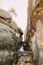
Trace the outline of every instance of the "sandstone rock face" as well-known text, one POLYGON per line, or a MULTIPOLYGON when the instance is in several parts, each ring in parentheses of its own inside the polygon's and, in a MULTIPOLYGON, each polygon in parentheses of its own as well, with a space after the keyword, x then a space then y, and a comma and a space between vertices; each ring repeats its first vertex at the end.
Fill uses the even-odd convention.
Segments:
MULTIPOLYGON (((0 9, 0 65, 11 65, 14 59, 16 59, 14 58, 14 55, 17 50, 18 50, 21 44, 20 44, 22 40, 22 37, 21 34, 22 34, 22 32, 21 29, 17 27, 16 23, 12 19, 9 13, 6 12, 6 11, 0 9), (21 40, 19 41, 19 40, 21 40), (19 45, 18 44, 19 44, 19 45), (18 46, 17 45, 18 45, 18 46)), ((15 56, 16 56, 16 55, 15 56)))
POLYGON ((0 9, 0 16, 4 18, 13 18, 11 16, 7 11, 0 9))
MULTIPOLYGON (((28 21, 30 25, 28 25, 28 28, 30 26, 30 29, 28 33, 26 33, 30 36, 27 36, 28 42, 30 46, 32 51, 33 51, 33 59, 35 63, 36 61, 35 65, 43 65, 43 60, 42 62, 43 56, 43 50, 42 52, 43 48, 43 0, 34 0, 39 2, 35 5, 35 8, 34 6, 31 13, 30 11, 31 18, 30 16, 30 20, 29 20, 28 21), (38 62, 37 63, 37 61, 38 61, 38 62)), ((29 14, 28 15, 28 19, 29 19, 29 14)), ((29 8, 28 7, 28 9, 29 9, 29 8)), ((28 10, 28 12, 29 12, 29 11, 28 10)))
POLYGON ((38 3, 38 6, 37 5, 32 14, 32 17, 31 17, 31 35, 33 33, 33 35, 29 37, 31 37, 31 40, 32 40, 32 46, 34 46, 32 48, 33 49, 33 54, 34 54, 35 60, 37 58, 38 60, 40 62, 37 64, 42 65, 43 63, 42 63, 43 56, 41 57, 42 54, 43 54, 43 52, 42 53, 40 53, 42 49, 43 50, 43 4, 42 4, 43 2, 42 2, 43 0, 40 0, 40 2, 38 3), (38 59, 38 58, 40 58, 38 59), (40 55, 40 56, 39 55, 40 55), (40 60, 39 60, 40 59, 40 60))

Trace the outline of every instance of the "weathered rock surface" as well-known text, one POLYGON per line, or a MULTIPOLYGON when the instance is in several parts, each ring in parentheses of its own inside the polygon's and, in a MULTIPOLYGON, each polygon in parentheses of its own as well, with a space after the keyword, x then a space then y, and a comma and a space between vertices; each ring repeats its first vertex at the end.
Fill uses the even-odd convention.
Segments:
POLYGON ((13 60, 17 61, 15 60, 18 58, 15 59, 16 56, 18 56, 14 53, 20 48, 21 44, 20 44, 22 40, 22 32, 20 28, 19 29, 15 22, 14 20, 13 22, 11 15, 7 12, 1 9, 0 10, 0 65, 12 65, 13 60), (14 56, 15 54, 15 58, 14 56), (20 40, 20 41, 19 42, 19 40, 20 40), (19 44, 19 45, 18 46, 18 44, 19 44))
POLYGON ((33 65, 32 56, 31 52, 30 54, 31 51, 27 52, 29 51, 25 51, 25 53, 24 51, 18 61, 17 65, 33 65))
MULTIPOLYGON (((43 61, 42 60, 43 59, 43 51, 42 50, 43 50, 43 0, 34 0, 34 1, 38 1, 37 4, 35 4, 35 7, 32 9, 32 6, 31 6, 32 4, 31 4, 32 2, 30 3, 30 10, 29 10, 29 6, 28 6, 28 22, 30 23, 28 24, 28 30, 30 31, 27 33, 28 35, 27 35, 27 40, 28 40, 28 42, 33 52, 33 59, 35 63, 34 63, 34 65, 43 65, 43 61), (32 11, 29 11, 32 10, 32 11), (29 26, 31 26, 29 27, 29 26), (29 14, 30 13, 30 14, 29 14), (30 15, 30 16, 29 15, 30 15), (30 18, 29 18, 30 17, 30 18), (30 29, 29 29, 30 28, 30 29)), ((32 0, 31 0, 32 1, 32 0)))

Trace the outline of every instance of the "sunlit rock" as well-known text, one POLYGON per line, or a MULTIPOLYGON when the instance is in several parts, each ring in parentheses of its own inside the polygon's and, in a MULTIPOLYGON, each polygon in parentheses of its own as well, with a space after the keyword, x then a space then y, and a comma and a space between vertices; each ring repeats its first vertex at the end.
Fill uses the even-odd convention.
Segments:
MULTIPOLYGON (((35 4, 33 5, 33 9, 31 8, 32 6, 30 8, 28 7, 28 22, 30 23, 28 25, 29 32, 27 33, 29 36, 27 36, 28 43, 30 44, 31 49, 33 53, 33 60, 34 60, 34 65, 43 65, 43 62, 42 59, 43 59, 43 51, 42 50, 43 50, 43 0, 33 0, 36 1, 36 3, 34 2, 35 4), (29 13, 30 13, 30 16, 29 16, 29 13), (29 29, 29 26, 30 26, 30 29, 29 29), (30 10, 32 10, 32 12, 30 10), (34 6, 35 5, 35 6, 34 6), (29 9, 30 9, 30 10, 29 9), (31 16, 31 17, 30 16, 31 16), (30 17, 30 18, 29 17, 30 17), (42 55, 42 56, 41 56, 42 55)), ((32 1, 32 0, 31 0, 32 1)), ((32 2, 31 3, 32 3, 32 2)), ((32 4, 31 4, 32 5, 32 4)))

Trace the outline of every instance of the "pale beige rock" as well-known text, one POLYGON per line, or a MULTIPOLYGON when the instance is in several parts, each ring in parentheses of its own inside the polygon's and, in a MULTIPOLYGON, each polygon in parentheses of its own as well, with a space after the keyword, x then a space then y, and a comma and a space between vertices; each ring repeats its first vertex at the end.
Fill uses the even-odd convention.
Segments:
POLYGON ((7 18, 13 18, 11 16, 7 11, 0 9, 0 17, 7 18))

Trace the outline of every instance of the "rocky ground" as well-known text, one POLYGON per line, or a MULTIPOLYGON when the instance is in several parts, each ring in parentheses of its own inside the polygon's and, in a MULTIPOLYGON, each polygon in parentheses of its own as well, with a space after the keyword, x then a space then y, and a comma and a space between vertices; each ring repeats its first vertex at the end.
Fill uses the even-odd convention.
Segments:
MULTIPOLYGON (((32 61, 32 54, 31 51, 28 51, 28 52, 26 51, 22 53, 21 57, 19 58, 18 63, 16 65, 33 65, 33 61, 32 61)), ((15 65, 15 64, 14 64, 15 65)))

